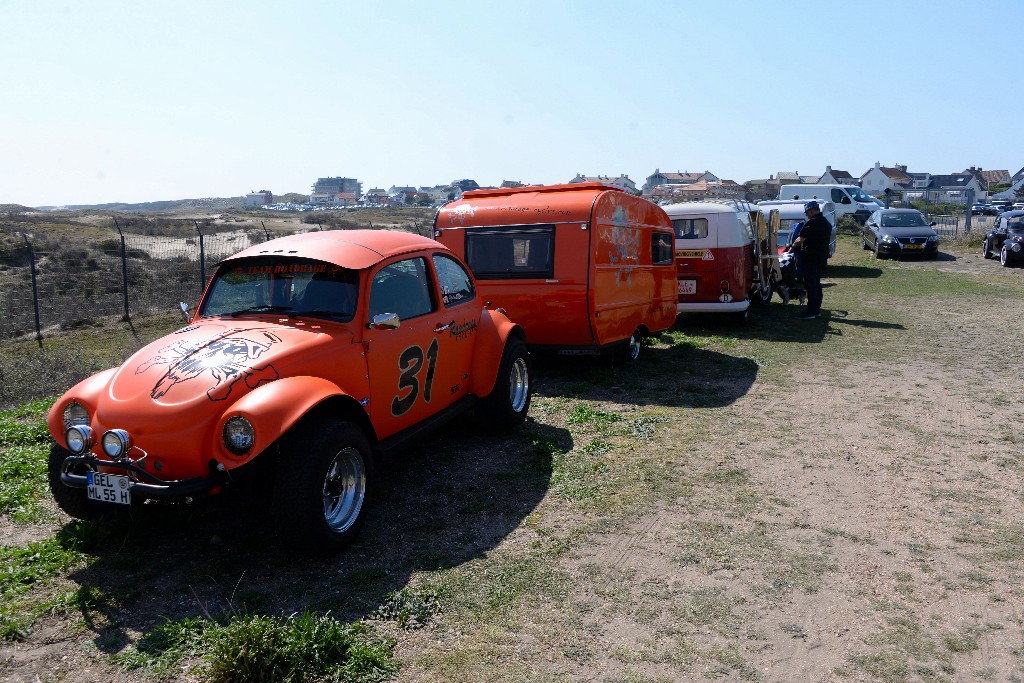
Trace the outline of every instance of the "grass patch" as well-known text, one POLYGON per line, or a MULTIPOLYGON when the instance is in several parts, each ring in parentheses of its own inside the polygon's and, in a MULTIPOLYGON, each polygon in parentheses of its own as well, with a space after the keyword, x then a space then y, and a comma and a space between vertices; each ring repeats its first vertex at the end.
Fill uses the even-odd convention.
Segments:
POLYGON ((67 547, 56 537, 45 541, 30 543, 24 547, 0 546, 0 636, 5 640, 16 640, 25 637, 34 612, 26 607, 19 598, 39 584, 70 569, 84 561, 84 556, 76 549, 67 547))
POLYGON ((50 439, 45 422, 45 417, 50 405, 50 399, 41 399, 17 408, 0 412, 0 513, 19 523, 37 522, 42 516, 42 503, 47 491, 47 462, 46 445, 50 439))

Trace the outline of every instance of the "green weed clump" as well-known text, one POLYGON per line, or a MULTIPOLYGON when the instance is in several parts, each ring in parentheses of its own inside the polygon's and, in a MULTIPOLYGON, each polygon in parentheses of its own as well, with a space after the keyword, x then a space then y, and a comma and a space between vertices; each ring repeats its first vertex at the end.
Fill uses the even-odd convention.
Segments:
POLYGON ((200 658, 205 661, 189 672, 208 683, 302 683, 306 681, 334 681, 348 683, 368 683, 385 680, 397 672, 398 666, 393 657, 394 641, 375 634, 370 627, 362 623, 344 624, 328 616, 307 613, 285 617, 259 616, 233 617, 223 622, 200 617, 165 623, 144 636, 132 649, 118 656, 116 660, 127 669, 144 669, 159 677, 173 677, 184 661, 200 658))

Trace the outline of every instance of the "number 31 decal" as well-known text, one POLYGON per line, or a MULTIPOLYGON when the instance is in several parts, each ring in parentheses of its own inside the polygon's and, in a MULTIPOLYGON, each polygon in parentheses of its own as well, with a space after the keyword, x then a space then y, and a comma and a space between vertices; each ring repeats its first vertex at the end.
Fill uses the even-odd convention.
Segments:
MULTIPOLYGON (((421 347, 413 345, 407 348, 400 354, 398 364, 401 372, 398 385, 399 393, 393 399, 391 406, 391 414, 397 417, 403 415, 413 406, 419 395, 420 389, 420 380, 418 376, 424 364, 424 353, 421 347), (401 394, 406 391, 404 398, 401 394)), ((438 352, 438 343, 437 338, 433 339, 426 352, 426 361, 427 367, 425 377, 423 381, 423 398, 428 404, 431 400, 431 392, 438 352)))

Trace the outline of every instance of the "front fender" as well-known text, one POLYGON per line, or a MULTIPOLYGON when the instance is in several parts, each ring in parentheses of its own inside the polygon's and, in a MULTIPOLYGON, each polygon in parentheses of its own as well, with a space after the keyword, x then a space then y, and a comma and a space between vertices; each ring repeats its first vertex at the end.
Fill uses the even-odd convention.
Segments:
POLYGON ((496 310, 483 309, 471 369, 470 392, 479 397, 489 396, 494 387, 503 352, 509 336, 513 336, 525 341, 525 333, 521 327, 508 319, 505 314, 496 310))
POLYGON ((264 385, 247 394, 225 411, 218 422, 215 434, 216 450, 220 455, 219 459, 229 469, 245 463, 264 451, 313 408, 327 399, 348 396, 337 385, 323 378, 308 376, 298 376, 280 379, 264 385), (250 451, 240 456, 228 451, 223 442, 222 436, 225 423, 234 416, 242 416, 252 424, 255 432, 255 442, 250 451))
POLYGON ((119 368, 115 367, 93 375, 75 385, 57 400, 50 409, 47 416, 47 426, 52 438, 58 443, 65 447, 65 429, 63 421, 63 411, 70 401, 77 401, 88 411, 90 416, 94 416, 96 412, 97 397, 105 390, 111 379, 119 368))

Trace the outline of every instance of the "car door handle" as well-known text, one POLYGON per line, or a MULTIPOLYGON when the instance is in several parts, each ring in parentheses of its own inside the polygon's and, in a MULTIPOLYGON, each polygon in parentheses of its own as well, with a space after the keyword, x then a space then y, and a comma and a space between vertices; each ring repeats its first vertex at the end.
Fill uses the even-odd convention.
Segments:
POLYGON ((448 329, 452 326, 453 322, 449 322, 435 328, 434 331, 436 333, 440 333, 448 329))

